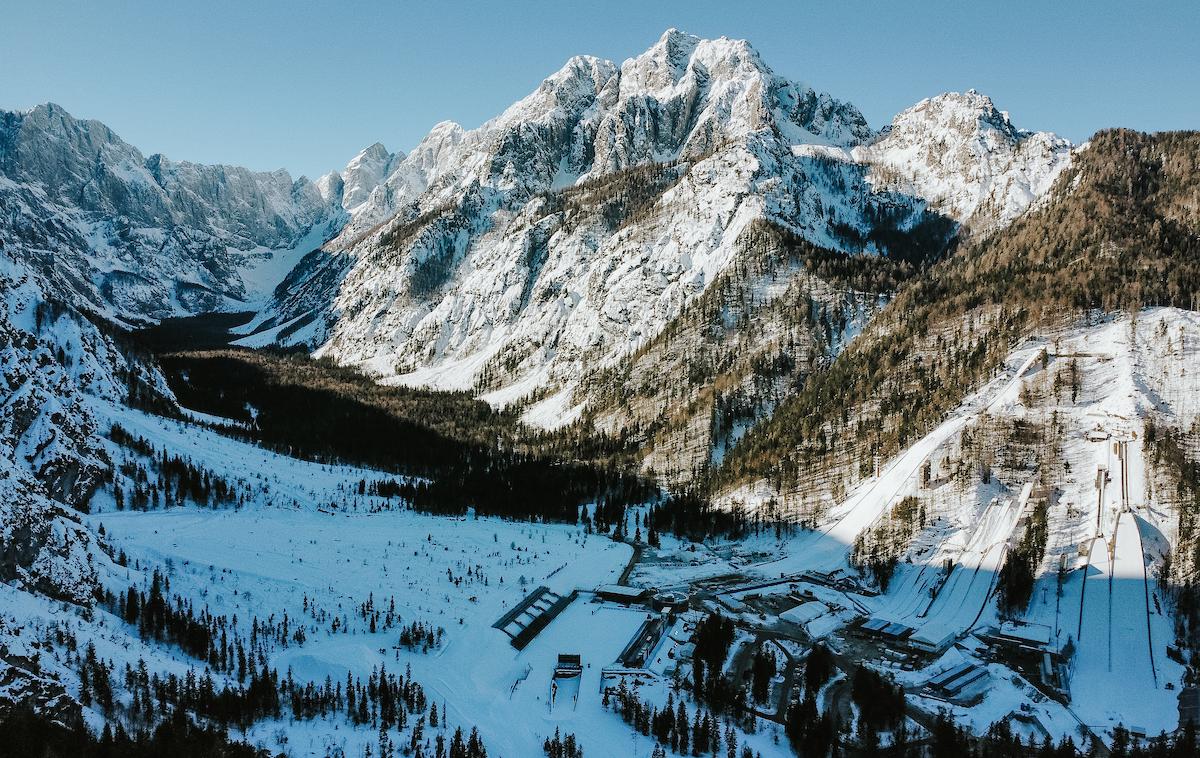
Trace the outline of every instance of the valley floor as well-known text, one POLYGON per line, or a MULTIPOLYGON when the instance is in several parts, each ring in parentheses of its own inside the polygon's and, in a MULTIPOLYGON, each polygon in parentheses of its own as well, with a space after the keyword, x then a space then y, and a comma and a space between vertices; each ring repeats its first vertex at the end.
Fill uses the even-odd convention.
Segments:
MULTIPOLYGON (((738 542, 689 543, 664 536, 661 548, 634 547, 576 526, 420 515, 371 492, 371 483, 394 478, 368 469, 305 462, 224 437, 214 431, 95 401, 96 415, 228 482, 239 499, 235 504, 123 510, 108 490, 97 496, 86 522, 126 564, 97 562, 101 583, 117 597, 131 586, 145 588, 157 570, 192 607, 227 619, 243 638, 259 628, 284 631, 261 644, 270 667, 316 686, 367 678, 379 667, 410 673, 449 721, 427 729, 426 736, 477 725, 491 756, 536 756, 555 731, 576 736, 587 755, 649 756, 654 745, 603 704, 605 688, 624 683, 660 707, 688 674, 688 639, 705 611, 720 611, 739 623, 728 671, 741 671, 761 643, 777 649, 780 668, 754 734, 737 730, 738 742, 765 756, 790 755, 780 722, 804 657, 817 639, 830 645, 842 674, 822 692, 822 703, 851 717, 844 679, 859 662, 893 675, 907 691, 909 724, 918 733, 943 709, 978 731, 1003 718, 1028 737, 1108 739, 1117 723, 1152 733, 1175 728, 1183 669, 1166 655, 1174 640, 1167 596, 1155 574, 1175 536, 1175 516, 1152 495, 1141 420, 1153 412, 1189 424, 1200 412, 1200 314, 1158 310, 1028 342, 1013 352, 1005 370, 931 433, 834 506, 817 530, 767 530, 738 542), (967 455, 964 431, 1007 420, 1051 423, 1062 430, 1046 483, 999 466, 990 482, 952 473, 967 455), (887 521, 898 501, 910 495, 922 504, 921 524, 904 546, 886 592, 877 592, 854 570, 853 546, 857 537, 887 521), (998 576, 1041 511, 1049 532, 1027 610, 1010 620, 998 610, 998 576), (659 625, 656 609, 597 590, 626 576, 633 587, 678 593, 689 608, 659 625), (1053 380, 1071 361, 1086 362, 1087 382, 1070 398, 1053 380), (562 655, 580 655, 580 675, 554 677, 562 655), (400 632, 415 623, 432 639, 405 647, 400 632), (525 627, 535 631, 520 650, 511 639, 525 627), (1151 337, 1178 334, 1178 349, 1151 337)), ((91 614, 0 585, 0 608, 10 643, 31 646, 61 630, 116 665, 184 675, 207 667, 175 647, 146 640, 109 608, 91 614)), ((257 722, 246 738, 290 755, 361 755, 379 734, 331 715, 306 720, 291 718, 257 722)), ((110 442, 119 487, 134 488, 131 472, 150 459, 144 452, 110 442)), ((46 668, 76 682, 74 658, 51 645, 46 668)))

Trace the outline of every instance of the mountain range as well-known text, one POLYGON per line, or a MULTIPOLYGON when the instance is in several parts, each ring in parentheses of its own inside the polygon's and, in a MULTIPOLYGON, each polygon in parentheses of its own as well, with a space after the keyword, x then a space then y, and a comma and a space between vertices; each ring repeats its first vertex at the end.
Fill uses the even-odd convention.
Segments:
MULTIPOLYGON (((890 295, 889 290, 850 292, 792 264, 748 276, 765 243, 751 231, 766 229, 838 254, 872 256, 917 265, 935 260, 957 236, 986 233, 1013 220, 1045 193, 1072 159, 1073 146, 1052 134, 1023 132, 986 97, 975 92, 943 94, 917 104, 876 132, 853 106, 776 75, 744 40, 704 40, 670 29, 646 52, 622 63, 578 56, 498 117, 473 130, 441 123, 407 155, 374 145, 319 181, 145 157, 98 122, 77 120, 54 104, 5 115, 0 144, 6 223, 0 233, 59 294, 117 324, 144 324, 166 317, 217 310, 256 310, 238 344, 300 346, 388 382, 476 392, 498 406, 520 404, 529 423, 552 428, 586 417, 596 428, 640 438, 653 471, 687 479, 706 466, 786 390, 733 367, 734 396, 700 399, 681 386, 634 409, 606 402, 666 360, 654 348, 714 286, 733 289, 751 312, 795 306, 797 297, 809 298, 823 333, 785 323, 763 328, 796 347, 793 364, 830 359, 890 295), (697 404, 686 426, 702 428, 717 407, 728 406, 725 432, 697 428, 702 445, 681 457, 683 431, 656 429, 666 407, 697 404)), ((738 351, 741 359, 779 360, 761 345, 738 351)))
MULTIPOLYGON (((1083 561, 1079 592, 1108 544, 1108 579, 1140 561, 1148 644, 1145 708, 1160 708, 1200 642, 1195 602, 1200 405, 1195 400, 1200 270, 1200 137, 1104 129, 1082 145, 1020 127, 987 96, 973 90, 930 96, 874 129, 855 106, 775 73, 746 40, 705 40, 671 28, 645 52, 620 63, 577 55, 502 113, 474 129, 443 121, 407 153, 372 143, 344 167, 316 179, 147 156, 104 126, 48 104, 0 115, 0 580, 26 604, 78 608, 78 626, 107 646, 93 619, 130 611, 110 594, 115 576, 148 585, 158 545, 132 568, 98 517, 174 504, 348 509, 379 514, 398 496, 424 515, 495 516, 572 522, 639 544, 619 580, 675 589, 757 624, 720 580, 812 577, 857 599, 849 615, 873 615, 966 645, 984 622, 1055 625, 1054 663, 1079 654, 1080 683, 1110 687, 1120 668, 1095 669, 1081 598, 1073 635, 1059 635, 1060 597, 1083 561), (947 629, 924 627, 938 594, 983 573, 1000 577, 946 614, 947 629), (159 350, 150 337, 200 324, 205 338, 159 350), (1132 528, 1143 548, 1123 557, 1116 544, 1132 528), (652 548, 669 517, 676 543, 652 548)), ((66 681, 71 655, 43 667, 28 627, 0 614, 0 698, 66 719, 83 691, 66 681)), ((547 566, 545 598, 577 589, 550 582, 608 561, 572 531, 577 566, 547 566)), ((487 552, 489 572, 549 559, 512 527, 510 556, 487 552)), ((487 581, 472 559, 503 544, 494 532, 448 569, 451 586, 487 581)), ((337 615, 306 595, 288 608, 317 634, 337 615)), ((1105 712, 1081 688, 1055 684, 1089 719, 1105 712)), ((1116 720, 1084 728, 1109 743, 1116 720)))

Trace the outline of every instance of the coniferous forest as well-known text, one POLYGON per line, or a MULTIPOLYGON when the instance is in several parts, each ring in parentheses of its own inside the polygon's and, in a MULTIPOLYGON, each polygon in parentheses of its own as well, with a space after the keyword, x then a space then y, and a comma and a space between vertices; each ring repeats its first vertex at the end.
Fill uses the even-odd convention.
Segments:
POLYGON ((213 13, 174 1, 147 13, 101 4, 11 3, 0 16, 0 54, 19 62, 0 91, 0 758, 1200 758, 1200 128, 1196 128, 1200 3, 1015 10, 834 3, 798 10, 669 0, 625 14, 611 2, 521 9, 519 3, 376 3, 370 10, 259 0, 213 13), (642 27, 665 17, 721 34, 760 27, 772 50, 745 39, 642 27), (865 91, 860 103, 816 88, 831 67, 865 91), (95 117, 139 125, 138 147, 95 117), (944 91, 972 78, 1006 92, 944 91), (903 71, 914 50, 927 71, 903 71))
POLYGON ((799 478, 846 456, 864 462, 889 457, 930 430, 960 401, 962 387, 977 386, 995 371, 1016 341, 1040 329, 1059 325, 1082 314, 1135 310, 1143 306, 1199 307, 1200 287, 1200 241, 1192 230, 1198 224, 1193 199, 1200 176, 1196 164, 1200 136, 1190 132, 1147 134, 1121 129, 1099 132, 1068 173, 1060 178, 1054 202, 1030 212, 999 232, 960 244, 956 251, 904 285, 867 331, 824 370, 812 373, 772 416, 749 432, 725 459, 715 478, 718 488, 759 476, 793 489, 799 478))
POLYGON ((421 479, 398 485, 398 494, 421 512, 462 515, 471 507, 478 514, 575 522, 581 504, 599 501, 620 504, 642 503, 654 495, 657 487, 630 470, 620 444, 577 432, 538 435, 518 424, 513 414, 498 412, 468 394, 404 388, 383 387, 351 369, 297 355, 227 350, 211 352, 165 354, 159 359, 174 394, 184 407, 242 422, 242 428, 222 428, 223 433, 258 442, 283 453, 320 461, 361 464, 421 479))

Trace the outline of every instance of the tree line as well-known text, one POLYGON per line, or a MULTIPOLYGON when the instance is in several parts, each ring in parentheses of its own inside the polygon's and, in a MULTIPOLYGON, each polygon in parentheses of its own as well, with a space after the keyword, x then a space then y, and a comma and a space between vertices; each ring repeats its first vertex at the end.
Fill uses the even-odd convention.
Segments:
POLYGON ((383 387, 351 370, 302 357, 238 351, 160 355, 160 361, 173 391, 183 406, 245 422, 245 429, 221 429, 223 433, 262 444, 283 453, 312 460, 365 465, 415 477, 390 488, 419 512, 461 516, 471 509, 481 515, 576 522, 580 505, 602 499, 631 503, 644 502, 658 491, 652 483, 627 470, 620 461, 588 459, 594 454, 604 459, 610 451, 601 443, 550 436, 539 437, 520 426, 512 414, 502 414, 464 393, 383 387))
POLYGON ((1100 131, 1059 180, 1046 203, 996 233, 972 240, 907 282, 861 335, 824 370, 813 372, 770 418, 755 427, 726 455, 713 483, 719 489, 762 477, 782 489, 800 489, 801 480, 818 482, 821 471, 847 471, 841 461, 858 461, 847 472, 853 477, 869 474, 873 461, 890 457, 932 429, 962 398, 964 388, 978 386, 997 371, 1015 343, 1035 330, 1118 311, 1158 305, 1197 308, 1200 304, 1200 238, 1193 203, 1200 176, 1189 172, 1200 149, 1200 133, 1145 134, 1124 130, 1100 131))

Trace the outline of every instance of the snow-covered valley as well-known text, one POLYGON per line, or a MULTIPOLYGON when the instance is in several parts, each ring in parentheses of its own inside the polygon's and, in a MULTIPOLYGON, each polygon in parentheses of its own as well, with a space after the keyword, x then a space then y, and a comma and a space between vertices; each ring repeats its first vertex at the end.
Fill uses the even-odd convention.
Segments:
POLYGON ((776 74, 746 40, 699 38, 674 29, 623 63, 578 55, 501 113, 473 130, 443 121, 406 153, 374 144, 319 180, 145 155, 104 126, 48 104, 0 117, 0 735, 47 733, 87 754, 176 754, 207 744, 212 755, 461 758, 727 755, 731 758, 840 754, 1124 755, 1130 738, 1178 750, 1200 719, 1200 341, 1196 135, 1105 130, 1079 147, 1049 132, 1028 132, 976 90, 928 97, 875 130, 854 105, 776 74))
MULTIPOLYGON (((662 706, 668 695, 697 709, 687 689, 689 636, 708 612, 728 615, 739 627, 728 661, 731 667, 764 643, 784 651, 779 682, 790 681, 813 644, 826 645, 843 667, 855 660, 892 675, 908 693, 909 728, 919 734, 943 708, 981 732, 1002 719, 1026 736, 1107 740, 1118 723, 1149 733, 1174 729, 1182 667, 1171 658, 1172 626, 1156 569, 1177 539, 1173 515, 1155 497, 1151 464, 1143 446, 1145 418, 1176 424, 1195 423, 1200 356, 1200 315, 1162 308, 1039 336, 1011 353, 1007 370, 965 400, 959 412, 851 493, 811 529, 758 528, 738 540, 694 542, 664 533, 650 546, 640 537, 621 542, 584 524, 557 524, 418 514, 393 497, 372 495, 372 483, 391 481, 393 474, 293 459, 189 423, 165 419, 95 398, 87 403, 101 427, 119 426, 127 435, 103 443, 117 470, 130 473, 167 450, 230 484, 235 505, 119 506, 111 493, 135 487, 125 473, 95 495, 83 524, 96 542, 92 560, 99 586, 116 598, 87 611, 7 585, 0 597, 7 649, 37 651, 42 676, 61 679, 70 695, 82 695, 75 672, 84 647, 111 666, 114 705, 87 709, 97 729, 113 709, 138 718, 126 671, 211 677, 216 686, 246 681, 225 653, 244 644, 287 680, 343 691, 344 683, 390 670, 420 684, 425 710, 389 730, 391 743, 432 749, 458 727, 477 728, 491 755, 534 755, 557 730, 594 755, 621 744, 623 754, 650 755, 656 741, 625 725, 603 691, 624 682, 639 698, 662 706), (146 592, 155 573, 187 609, 220 621, 221 643, 200 658, 122 618, 120 600, 131 586, 146 592), (990 483, 955 470, 975 436, 1010 420, 1050 420, 1057 424, 1051 468, 995 464, 990 483), (1028 529, 1038 501, 1050 526, 1028 610, 1013 616, 999 610, 1001 569, 1028 529), (881 595, 860 572, 864 538, 897 519, 896 506, 909 497, 920 500, 922 515, 881 595), (514 636, 529 620, 496 628, 513 611, 535 619, 542 605, 521 610, 539 591, 565 600, 519 649, 514 636), (683 604, 661 615, 645 596, 626 598, 610 587, 627 578, 628 593, 670 593, 683 604), (556 678, 560 654, 581 655, 583 670, 576 682, 556 678), (940 671, 979 670, 961 689, 938 684, 940 671), (1054 378, 1081 360, 1092 361, 1079 388, 1054 378), (428 640, 402 642, 412 625, 430 632, 428 640), (636 664, 629 656, 645 636, 647 648, 636 664)), ((280 716, 258 719, 238 736, 291 755, 358 755, 381 744, 377 726, 355 724, 333 706, 314 714, 284 702, 280 716)), ((778 684, 754 729, 734 728, 734 741, 764 755, 789 755, 775 704, 788 701, 778 684)), ((626 533, 643 524, 645 509, 630 509, 626 533)), ((821 702, 835 703, 837 683, 821 702)))

